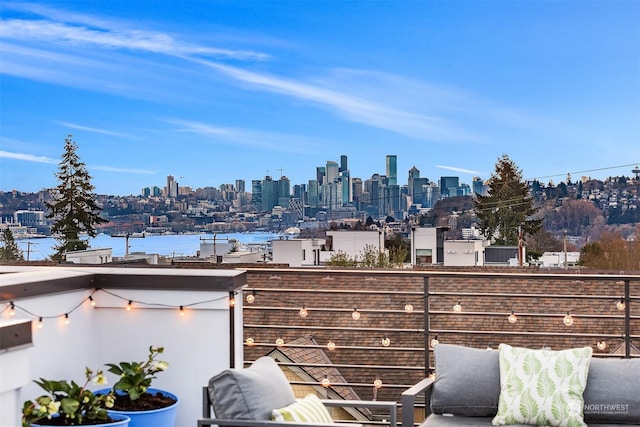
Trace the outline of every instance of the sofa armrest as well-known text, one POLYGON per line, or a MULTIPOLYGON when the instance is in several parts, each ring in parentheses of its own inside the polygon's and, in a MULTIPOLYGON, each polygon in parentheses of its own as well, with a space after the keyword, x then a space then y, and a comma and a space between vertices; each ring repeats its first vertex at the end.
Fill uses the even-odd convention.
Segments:
POLYGON ((429 403, 434 381, 434 379, 428 377, 401 393, 402 419, 402 427, 414 427, 415 405, 416 397, 424 392, 425 400, 425 415, 429 415, 430 411, 429 403))
POLYGON ((362 427, 362 424, 344 423, 319 423, 315 424, 311 423, 285 422, 280 422, 264 420, 234 420, 211 418, 202 418, 197 420, 197 427, 214 426, 227 427, 362 427))
POLYGON ((389 423, 390 427, 397 427, 397 402, 393 401, 374 401, 352 400, 332 400, 321 400, 324 405, 328 407, 346 407, 357 408, 380 409, 386 409, 389 413, 389 423))

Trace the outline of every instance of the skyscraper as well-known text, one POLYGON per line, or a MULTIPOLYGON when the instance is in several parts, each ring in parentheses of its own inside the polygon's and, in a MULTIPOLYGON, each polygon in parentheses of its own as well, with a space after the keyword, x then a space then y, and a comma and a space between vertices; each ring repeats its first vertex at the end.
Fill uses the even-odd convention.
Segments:
POLYGON ((386 155, 386 175, 389 180, 389 185, 397 185, 397 155, 386 155))
POLYGON ((339 172, 344 172, 348 171, 347 156, 345 155, 341 155, 340 158, 340 165, 339 172))

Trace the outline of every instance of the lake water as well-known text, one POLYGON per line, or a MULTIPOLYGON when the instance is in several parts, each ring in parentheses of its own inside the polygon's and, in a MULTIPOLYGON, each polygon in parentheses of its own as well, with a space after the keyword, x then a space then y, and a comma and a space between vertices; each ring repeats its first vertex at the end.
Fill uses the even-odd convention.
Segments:
MULTIPOLYGON (((165 235, 147 235, 143 238, 129 238, 129 252, 143 252, 151 254, 159 254, 165 256, 196 256, 200 248, 201 239, 213 239, 213 234, 187 234, 165 235)), ((33 261, 48 259, 55 251, 53 247, 59 243, 52 237, 41 238, 15 241, 23 252, 24 258, 33 261)), ((278 233, 252 232, 250 233, 217 233, 216 238, 218 243, 227 243, 227 239, 236 239, 240 244, 265 243, 281 237, 278 233)), ((114 257, 124 257, 126 238, 118 238, 103 234, 89 240, 91 249, 112 248, 114 257)), ((213 240, 205 240, 210 244, 213 240)))

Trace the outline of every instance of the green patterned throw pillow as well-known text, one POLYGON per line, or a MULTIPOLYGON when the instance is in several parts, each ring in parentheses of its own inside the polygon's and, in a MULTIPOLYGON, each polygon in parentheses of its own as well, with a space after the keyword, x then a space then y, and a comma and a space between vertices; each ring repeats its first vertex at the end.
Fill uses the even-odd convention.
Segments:
POLYGON ((316 395, 309 394, 304 398, 299 400, 286 407, 278 409, 274 409, 272 413, 272 420, 282 422, 295 422, 318 423, 333 423, 333 420, 330 414, 324 405, 316 395))
POLYGON ((493 420, 493 425, 528 424, 543 426, 570 427, 586 427, 583 418, 583 410, 584 404, 583 393, 586 386, 592 351, 591 347, 579 348, 559 351, 545 350, 536 350, 514 347, 501 343, 499 347, 500 379, 501 387, 497 413, 493 420))

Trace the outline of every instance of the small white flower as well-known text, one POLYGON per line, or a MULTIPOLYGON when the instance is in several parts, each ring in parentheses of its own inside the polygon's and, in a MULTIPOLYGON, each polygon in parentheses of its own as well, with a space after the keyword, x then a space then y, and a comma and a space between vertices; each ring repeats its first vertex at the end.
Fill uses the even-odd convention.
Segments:
POLYGON ((93 380, 95 384, 102 385, 107 384, 107 380, 105 376, 101 373, 99 373, 93 380))
POLYGON ((168 363, 164 361, 155 361, 153 369, 156 370, 163 371, 167 369, 168 367, 168 363))
POLYGON ((51 401, 47 406, 47 411, 49 415, 57 414, 59 411, 59 410, 61 403, 56 401, 51 401))

